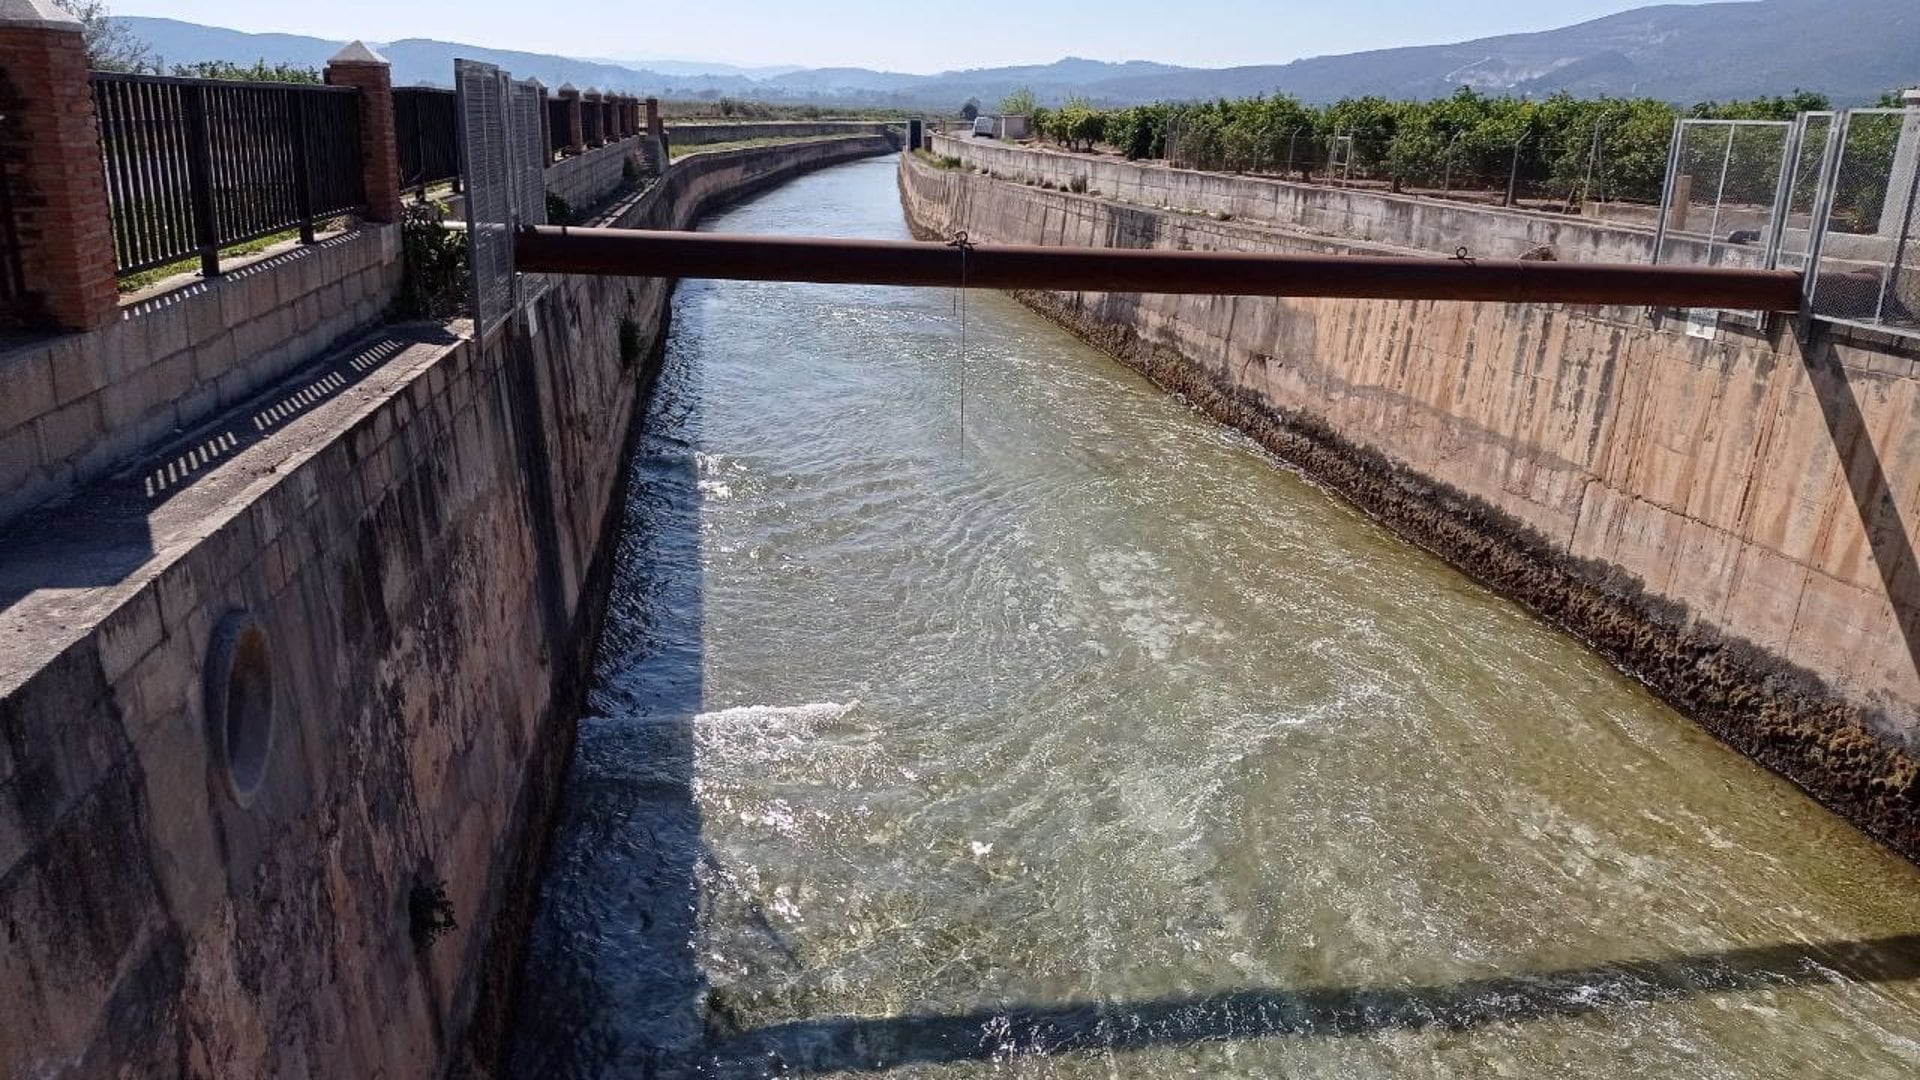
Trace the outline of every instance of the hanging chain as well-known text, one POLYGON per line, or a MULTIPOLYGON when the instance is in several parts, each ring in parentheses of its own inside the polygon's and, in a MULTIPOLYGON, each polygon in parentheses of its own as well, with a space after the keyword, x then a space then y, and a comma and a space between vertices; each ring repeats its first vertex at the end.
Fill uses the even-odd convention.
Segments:
POLYGON ((965 446, 968 320, 967 304, 968 258, 974 246, 965 230, 956 230, 947 244, 959 252, 959 286, 957 291, 956 302, 960 325, 959 368, 959 422, 962 454, 965 446))

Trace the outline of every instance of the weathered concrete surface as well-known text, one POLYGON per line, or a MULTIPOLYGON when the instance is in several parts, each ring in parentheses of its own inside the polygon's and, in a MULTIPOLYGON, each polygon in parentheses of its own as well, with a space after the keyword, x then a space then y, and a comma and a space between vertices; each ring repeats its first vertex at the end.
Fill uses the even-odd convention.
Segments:
MULTIPOLYGON (((1920 530, 1920 379, 1912 343, 1824 330, 1805 343, 1722 328, 1716 341, 1696 338, 1630 309, 1397 302, 1079 294, 1023 294, 1022 300, 1272 448, 1420 544, 1584 638, 1736 747, 1775 768, 1910 856, 1920 856, 1920 774, 1912 754, 1920 733, 1920 566, 1911 540, 1920 530)), ((908 160, 900 174, 907 215, 923 236, 965 229, 975 240, 1250 251, 1379 251, 1380 247, 1131 207, 908 160)))
POLYGON ((1017 147, 991 141, 942 134, 931 138, 931 149, 1008 180, 1086 191, 1151 210, 1165 209, 1285 226, 1297 232, 1335 239, 1384 244, 1403 249, 1451 253, 1462 245, 1481 258, 1512 258, 1541 246, 1552 247, 1562 261, 1649 262, 1653 249, 1653 229, 1611 224, 1575 217, 1380 192, 1183 169, 1017 147))
MULTIPOLYGON (((394 327, 293 378, 154 457, 0 536, 0 1001, 0 1076, 412 1077, 485 1070, 491 1060, 596 629, 627 442, 671 285, 663 280, 563 279, 537 303, 534 325, 479 345, 464 325, 394 327), (232 795, 208 723, 203 668, 216 624, 244 609, 270 636, 274 734, 262 788, 249 804, 232 795), (417 888, 441 882, 458 927, 430 946, 416 941, 411 908, 417 888)), ((885 149, 878 138, 704 155, 601 220, 659 228, 683 227, 717 203, 806 169, 885 149)))
POLYGON ((361 332, 393 301, 400 274, 399 228, 391 225, 366 224, 308 247, 294 243, 207 280, 165 282, 124 300, 118 318, 98 330, 37 339, 0 352, 0 525, 36 505, 104 475, 128 456, 243 400, 361 332))
POLYGON ((882 135, 904 131, 904 124, 866 121, 832 121, 696 122, 682 121, 669 124, 667 130, 669 141, 673 146, 682 147, 749 140, 807 138, 827 136, 882 135))

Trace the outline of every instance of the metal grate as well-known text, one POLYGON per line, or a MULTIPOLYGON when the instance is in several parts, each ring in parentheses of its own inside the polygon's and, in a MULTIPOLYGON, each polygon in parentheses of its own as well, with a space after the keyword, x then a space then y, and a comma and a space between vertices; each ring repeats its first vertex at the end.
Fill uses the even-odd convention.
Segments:
POLYGON ((310 243, 316 221, 364 209, 359 97, 356 89, 174 78, 94 72, 93 85, 112 220, 117 272, 126 274, 200 257, 203 273, 218 274, 220 248, 297 228, 310 243))
POLYGON ((1815 234, 1810 255, 1809 312, 1819 318, 1908 334, 1920 333, 1920 110, 1860 109, 1840 114, 1829 180, 1823 187, 1814 218, 1824 226, 1815 234))
MULTIPOLYGON (((544 90, 538 82, 529 80, 508 82, 508 122, 506 134, 508 161, 514 205, 513 218, 515 228, 547 224, 545 172, 547 161, 542 116, 546 101, 544 90)), ((545 290, 546 280, 541 275, 522 275, 519 302, 524 303, 545 290)))
POLYGON ((551 157, 557 158, 569 150, 571 137, 571 114, 570 103, 566 98, 555 98, 548 100, 550 143, 549 150, 551 157))
POLYGON ((471 61, 455 60, 456 85, 461 117, 463 171, 466 181, 471 303, 477 337, 483 338, 504 323, 512 308, 512 218, 514 203, 507 136, 509 79, 495 66, 471 61))
POLYGON ((1763 269, 1771 265, 1792 173, 1795 124, 1782 121, 1680 120, 1675 126, 1654 253, 1655 263, 1763 269))

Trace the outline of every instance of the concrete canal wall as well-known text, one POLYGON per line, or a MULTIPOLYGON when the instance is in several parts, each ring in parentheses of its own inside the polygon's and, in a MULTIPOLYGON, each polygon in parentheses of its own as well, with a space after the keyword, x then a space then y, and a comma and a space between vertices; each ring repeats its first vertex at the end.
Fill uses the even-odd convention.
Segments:
MULTIPOLYGON (((1913 341, 1819 326, 1809 340, 1723 324, 1709 340, 1635 309, 1420 302, 1024 293, 1026 303, 1263 443, 1416 542, 1580 636, 1733 745, 1778 770, 1909 856, 1920 856, 1920 786, 1913 753, 1920 730, 1920 455, 1920 350, 1913 341)), ((1452 247, 1506 226, 1464 220, 1457 238, 1443 224, 1458 208, 1414 209, 1402 220, 1338 191, 1368 225, 1349 238, 1317 218, 1290 230, 1284 208, 1259 221, 1223 220, 1046 189, 909 157, 901 168, 901 193, 912 226, 929 238, 964 229, 975 241, 1208 250, 1366 253, 1452 247), (1396 236, 1392 220, 1416 222, 1396 236)), ((1054 157, 990 147, 995 170, 1014 177, 1057 168, 1054 157)), ((1113 164, 1138 176, 1094 174, 1091 189, 1123 193, 1170 171, 1113 164)), ((1578 251, 1627 253, 1606 235, 1575 236, 1564 223, 1553 242, 1578 251)))
MULTIPOLYGON (((188 432, 141 451, 54 503, 30 507, 0 539, 0 996, 0 1076, 422 1077, 465 1072, 491 1062, 597 628, 629 437, 664 325, 669 281, 556 278, 525 320, 480 343, 468 323, 379 325, 188 432)), ((597 216, 598 223, 681 229, 720 203, 810 169, 888 150, 886 140, 870 137, 701 155, 597 216)), ((297 307, 311 298, 302 268, 283 297, 297 307)))

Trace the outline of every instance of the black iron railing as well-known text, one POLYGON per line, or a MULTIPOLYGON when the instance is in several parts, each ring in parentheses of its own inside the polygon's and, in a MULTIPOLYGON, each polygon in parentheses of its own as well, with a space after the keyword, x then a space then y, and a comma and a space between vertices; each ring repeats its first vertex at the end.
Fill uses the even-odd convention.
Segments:
POLYGON ((10 307, 24 296, 25 286, 8 176, 0 169, 0 307, 10 307))
POLYGON ((303 241, 312 242, 315 222, 363 210, 366 202, 357 89, 193 79, 94 72, 93 83, 112 216, 117 271, 124 275, 198 257, 204 274, 218 274, 220 249, 297 228, 303 241))
POLYGON ((453 179, 457 191, 459 182, 459 113, 456 93, 451 90, 407 86, 393 90, 396 139, 403 187, 423 190, 427 185, 453 179))
POLYGON ((551 157, 558 157, 570 148, 570 122, 571 110, 569 100, 562 98, 549 98, 547 105, 549 121, 549 149, 551 157))
POLYGON ((602 128, 603 110, 601 103, 597 100, 583 102, 582 112, 583 124, 583 145, 590 147, 603 144, 602 128))

